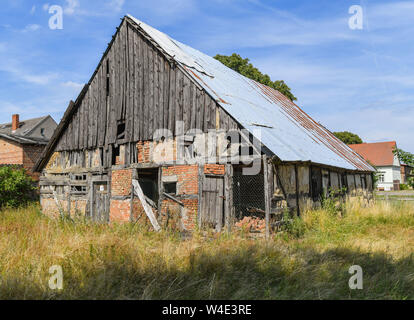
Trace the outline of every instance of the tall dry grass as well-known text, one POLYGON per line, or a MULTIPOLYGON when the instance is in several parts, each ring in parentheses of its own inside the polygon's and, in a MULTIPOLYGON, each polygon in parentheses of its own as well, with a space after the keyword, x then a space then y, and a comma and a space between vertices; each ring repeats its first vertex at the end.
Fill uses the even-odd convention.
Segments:
POLYGON ((54 220, 43 216, 37 207, 0 212, 0 299, 347 299, 351 298, 374 299, 414 299, 414 207, 404 203, 395 204, 379 203, 371 208, 363 208, 358 204, 348 204, 344 214, 339 215, 329 210, 320 210, 308 212, 270 240, 251 239, 242 234, 220 235, 195 233, 191 240, 182 240, 179 234, 170 232, 153 233, 142 228, 128 224, 94 225, 85 220, 54 220), (349 290, 349 267, 356 264, 362 266, 364 273, 364 290, 349 290), (49 270, 51 265, 61 265, 63 269, 63 290, 57 291, 48 288, 49 270))

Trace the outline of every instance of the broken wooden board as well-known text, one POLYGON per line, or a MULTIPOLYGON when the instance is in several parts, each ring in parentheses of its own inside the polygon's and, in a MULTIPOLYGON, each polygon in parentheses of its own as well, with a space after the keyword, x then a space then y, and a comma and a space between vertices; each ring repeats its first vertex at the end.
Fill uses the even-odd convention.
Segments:
POLYGON ((145 212, 149 219, 155 231, 157 231, 157 232, 161 230, 161 228, 153 212, 151 207, 148 203, 145 198, 145 196, 137 180, 133 179, 132 182, 136 195, 137 195, 141 202, 145 212))

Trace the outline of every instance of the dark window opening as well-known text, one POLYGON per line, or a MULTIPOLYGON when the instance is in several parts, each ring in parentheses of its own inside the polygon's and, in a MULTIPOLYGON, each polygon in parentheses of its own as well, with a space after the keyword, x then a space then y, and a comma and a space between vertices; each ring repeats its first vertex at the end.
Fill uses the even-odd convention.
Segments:
POLYGON ((348 189, 346 174, 344 173, 343 172, 341 176, 342 182, 342 188, 344 188, 348 189))
POLYGON ((117 147, 113 147, 112 160, 112 165, 116 165, 117 161, 117 157, 118 159, 120 155, 120 146, 115 146, 117 147))
POLYGON ((83 175, 74 175, 74 180, 77 181, 86 181, 87 179, 87 175, 85 174, 81 174, 83 175))
POLYGON ((124 139, 125 137, 125 122, 120 122, 119 124, 118 122, 117 129, 117 139, 120 140, 124 139))
POLYGON ((312 167, 311 170, 311 181, 312 197, 313 201, 318 201, 320 200, 323 193, 322 180, 322 171, 320 168, 312 167))
POLYGON ((86 193, 87 191, 87 187, 85 186, 71 186, 71 191, 74 193, 86 193))
POLYGON ((171 195, 176 195, 177 193, 177 182, 167 182, 169 183, 164 183, 164 192, 171 195))
POLYGON ((40 133, 43 137, 44 135, 44 128, 41 128, 40 131, 40 133))
POLYGON ((233 203, 235 210, 235 217, 239 220, 246 216, 258 216, 262 217, 265 209, 264 194, 264 177, 263 172, 256 175, 243 175, 243 167, 235 167, 233 177, 233 203))
POLYGON ((159 197, 158 190, 158 169, 147 169, 143 170, 138 170, 138 180, 142 190, 145 196, 154 202, 157 203, 159 197))
POLYGON ((188 141, 184 141, 185 155, 190 158, 194 158, 198 155, 197 154, 195 151, 194 142, 192 141, 186 140, 188 141))
POLYGON ((109 60, 107 60, 106 63, 106 96, 108 97, 110 94, 110 73, 109 60))

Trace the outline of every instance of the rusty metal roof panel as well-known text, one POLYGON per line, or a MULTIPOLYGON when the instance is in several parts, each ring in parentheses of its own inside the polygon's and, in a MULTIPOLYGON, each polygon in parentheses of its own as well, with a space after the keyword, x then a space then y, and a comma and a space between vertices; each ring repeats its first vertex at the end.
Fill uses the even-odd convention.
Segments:
POLYGON ((137 20, 133 18, 145 32, 149 34, 156 43, 186 69, 191 76, 230 114, 266 146, 270 150, 283 161, 309 161, 320 164, 352 170, 365 171, 375 171, 364 159, 334 136, 331 132, 315 121, 300 108, 278 91, 249 79, 232 70, 213 58, 177 41, 137 20))

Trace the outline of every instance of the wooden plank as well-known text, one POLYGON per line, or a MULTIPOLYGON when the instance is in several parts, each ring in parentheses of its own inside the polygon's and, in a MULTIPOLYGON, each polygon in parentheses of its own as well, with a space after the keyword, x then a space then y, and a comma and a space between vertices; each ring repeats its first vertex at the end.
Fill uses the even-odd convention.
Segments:
POLYGON ((148 49, 148 57, 149 79, 149 101, 147 107, 146 105, 148 124, 148 128, 147 139, 152 139, 154 126, 154 119, 155 109, 154 111, 155 106, 154 93, 155 61, 154 56, 155 52, 149 44, 148 49))
POLYGON ((170 70, 169 83, 169 92, 168 96, 169 101, 168 108, 168 128, 171 132, 173 135, 175 131, 175 118, 176 90, 176 71, 175 73, 176 68, 170 70))
POLYGON ((203 207, 202 203, 203 199, 203 185, 204 169, 204 165, 200 164, 198 167, 198 210, 197 215, 198 227, 201 228, 202 226, 202 213, 203 207))
POLYGON ((163 101, 163 113, 164 117, 163 122, 163 128, 169 128, 169 104, 170 84, 170 79, 171 69, 168 63, 168 62, 163 60, 164 62, 164 72, 163 101))
POLYGON ((185 75, 184 74, 183 83, 183 116, 184 128, 184 132, 187 132, 191 127, 191 112, 192 108, 191 103, 191 82, 189 78, 185 75))
POLYGON ((134 136, 133 141, 135 142, 139 141, 139 124, 140 110, 139 110, 141 102, 140 97, 141 94, 140 89, 140 84, 142 84, 141 77, 141 73, 140 69, 141 65, 140 42, 137 33, 134 31, 132 31, 133 36, 134 48, 134 59, 133 57, 134 65, 134 136))
MULTIPOLYGON (((131 191, 130 208, 130 222, 132 222, 134 221, 134 217, 133 215, 134 211, 134 207, 133 206, 135 193, 134 190, 134 186, 135 185, 131 184, 131 191)), ((133 180, 137 180, 138 179, 137 175, 137 171, 135 170, 133 170, 132 174, 132 178, 133 180)))
POLYGON ((160 231, 161 229, 151 208, 147 202, 140 186, 138 180, 133 179, 132 181, 133 187, 134 185, 134 190, 140 200, 145 212, 149 219, 155 231, 160 231))
POLYGON ((196 123, 197 103, 197 97, 198 89, 192 82, 190 85, 190 107, 189 105, 190 111, 190 123, 189 125, 190 129, 194 130, 196 127, 196 123))
POLYGON ((203 130, 203 122, 204 116, 203 112, 204 92, 201 91, 197 89, 196 94, 196 129, 203 130))
POLYGON ((153 99, 152 118, 151 116, 152 124, 152 130, 150 133, 150 138, 153 139, 154 133, 159 127, 159 125, 158 120, 161 114, 160 115, 159 104, 159 81, 160 73, 159 66, 158 53, 154 51, 153 62, 154 66, 153 75, 153 99))
POLYGON ((171 195, 167 193, 163 192, 163 196, 175 202, 181 206, 184 206, 184 203, 179 200, 171 195))
POLYGON ((271 200, 270 196, 269 175, 269 167, 268 163, 267 158, 266 156, 263 156, 263 160, 264 180, 264 193, 265 209, 265 213, 266 233, 266 238, 269 238, 270 234, 270 220, 271 200))
MULTIPOLYGON (((126 127, 125 136, 127 141, 132 141, 133 137, 133 125, 134 121, 133 112, 134 79, 135 75, 134 67, 133 54, 134 47, 133 44, 133 34, 129 26, 126 29, 127 33, 126 42, 126 65, 127 83, 126 92, 127 96, 126 98, 127 102, 126 105, 126 127)), ((130 160, 128 157, 128 163, 130 160)))
POLYGON ((215 198, 216 204, 215 210, 216 212, 216 228, 217 232, 221 232, 223 225, 223 208, 224 184, 224 180, 222 177, 218 177, 216 178, 215 178, 217 186, 218 195, 219 196, 215 198))
POLYGON ((210 110, 209 106, 210 100, 209 96, 206 93, 204 96, 203 111, 204 111, 203 124, 203 131, 206 132, 207 132, 209 128, 210 118, 210 110))
POLYGON ((142 121, 143 129, 141 137, 141 140, 147 140, 148 138, 148 129, 149 125, 148 121, 149 103, 149 57, 148 59, 149 51, 148 45, 146 41, 142 43, 144 44, 143 53, 144 53, 143 62, 144 67, 143 82, 144 86, 143 87, 144 98, 142 114, 142 121))
POLYGON ((224 185, 224 196, 225 201, 224 210, 225 222, 225 226, 228 232, 231 232, 232 225, 231 220, 231 208, 233 204, 231 195, 232 189, 232 170, 233 168, 231 164, 226 164, 225 168, 224 185))
POLYGON ((163 57, 160 54, 158 58, 159 60, 159 71, 160 69, 159 78, 159 89, 158 93, 159 99, 159 106, 158 129, 160 129, 165 128, 164 121, 164 114, 165 110, 164 101, 164 96, 165 76, 166 78, 165 69, 165 65, 163 57))
MULTIPOLYGON (((184 81, 183 77, 184 77, 183 73, 177 68, 175 70, 176 75, 175 90, 175 120, 176 124, 175 124, 177 127, 177 122, 183 120, 183 83, 184 81)), ((179 135, 180 134, 178 131, 179 128, 175 127, 175 135, 179 135)))

